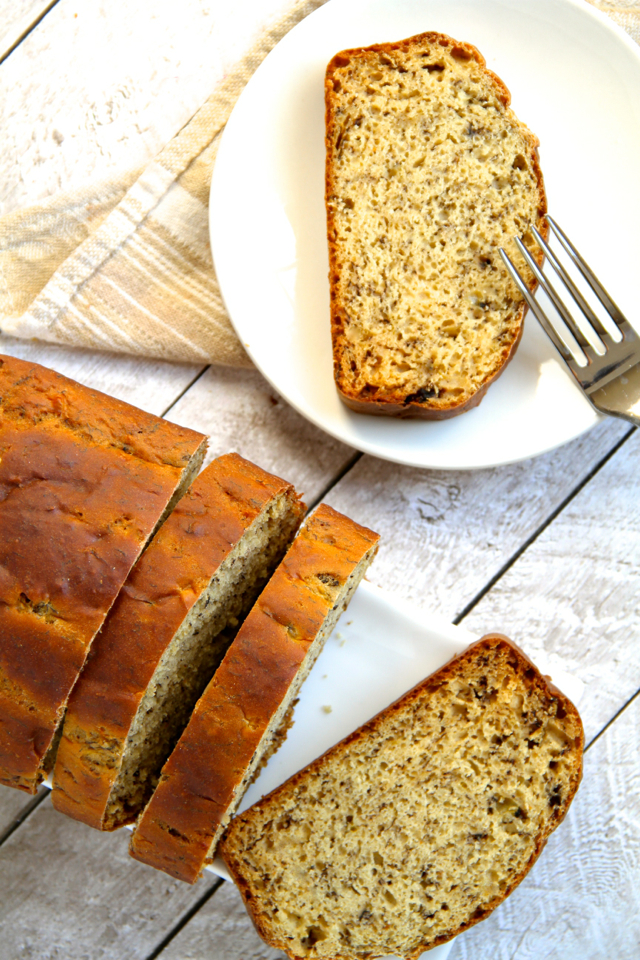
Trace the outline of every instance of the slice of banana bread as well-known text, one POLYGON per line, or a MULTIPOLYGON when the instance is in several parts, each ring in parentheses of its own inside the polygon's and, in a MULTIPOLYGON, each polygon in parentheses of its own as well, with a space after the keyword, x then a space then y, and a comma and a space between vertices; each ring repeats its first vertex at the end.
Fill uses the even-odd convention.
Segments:
POLYGON ((505 246, 534 288, 534 281, 512 239, 517 236, 541 259, 530 230, 532 224, 547 236, 545 192, 537 154, 537 139, 509 109, 510 95, 504 84, 489 70, 477 48, 437 33, 426 33, 406 40, 337 53, 326 72, 326 199, 330 265, 331 311, 335 379, 340 395, 350 408, 368 413, 443 419, 475 406, 515 352, 522 333, 524 301, 501 261, 497 248, 505 246))
POLYGON ((57 810, 99 829, 113 830, 135 819, 157 784, 160 770, 187 723, 195 705, 232 640, 238 621, 246 614, 287 549, 301 521, 304 508, 293 487, 234 453, 217 458, 202 472, 159 531, 129 577, 92 649, 91 656, 70 698, 54 770, 53 803, 57 810))
POLYGON ((207 862, 213 858, 219 837, 234 812, 264 755, 275 747, 292 701, 377 550, 378 535, 323 504, 310 516, 258 600, 195 709, 188 726, 163 769, 159 783, 133 834, 130 853, 137 859, 188 882, 195 882, 207 862))
POLYGON ((37 364, 0 355, 0 782, 33 793, 52 765, 67 698, 83 666, 91 644, 132 567, 152 533, 198 471, 206 448, 206 437, 83 386, 37 364))
POLYGON ((472 646, 334 748, 232 821, 218 848, 240 890, 254 922, 267 943, 296 959, 358 960, 393 955, 414 960, 425 950, 446 941, 488 915, 518 884, 536 860, 550 833, 564 817, 582 776, 583 727, 574 705, 545 679, 519 649, 499 635, 489 635, 472 646))

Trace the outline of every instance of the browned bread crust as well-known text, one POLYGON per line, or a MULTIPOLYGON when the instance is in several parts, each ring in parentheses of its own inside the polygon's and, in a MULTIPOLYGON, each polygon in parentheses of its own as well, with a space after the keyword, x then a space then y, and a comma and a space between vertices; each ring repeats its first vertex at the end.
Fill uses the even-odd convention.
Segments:
POLYGON ((398 397, 396 401, 378 400, 359 400, 344 391, 340 384, 336 384, 338 392, 344 404, 354 411, 376 416, 392 416, 404 419, 423 419, 433 421, 445 420, 474 408, 480 404, 488 389, 514 355, 522 336, 522 321, 525 309, 523 305, 518 321, 520 325, 520 332, 512 344, 508 355, 500 370, 463 404, 459 404, 454 408, 448 407, 440 408, 427 406, 422 402, 407 402, 398 397))
MULTIPOLYGON (((55 809, 98 829, 114 829, 127 821, 122 819, 106 821, 107 807, 121 765, 130 728, 162 656, 187 615, 233 549, 266 506, 282 493, 290 499, 292 518, 289 537, 293 537, 304 508, 291 484, 270 474, 234 453, 216 459, 201 473, 173 511, 130 574, 94 644, 88 661, 69 700, 55 766, 52 798, 55 809)), ((137 810, 127 818, 134 821, 137 810)))
POLYGON ((70 691, 84 663, 90 644, 130 570, 174 494, 193 458, 202 456, 207 442, 203 435, 178 426, 85 387, 39 365, 1 355, 0 360, 0 783, 34 793, 53 754, 52 744, 70 691))
MULTIPOLYGON (((258 932, 270 946, 284 951, 293 960, 330 957, 334 960, 353 960, 364 955, 374 957, 397 953, 408 960, 416 960, 426 950, 443 943, 488 916, 521 881, 537 859, 549 836, 565 816, 581 779, 584 733, 576 706, 545 677, 514 643, 498 633, 482 638, 300 772, 231 821, 217 848, 239 889, 258 932), (468 680, 472 669, 486 674, 484 686, 470 688, 469 699, 497 696, 494 685, 500 663, 505 664, 535 695, 545 722, 523 713, 530 739, 523 745, 529 752, 539 749, 548 724, 566 770, 562 791, 554 786, 553 771, 545 789, 545 821, 524 856, 530 855, 523 869, 509 876, 498 894, 470 901, 466 916, 440 935, 419 934, 425 911, 411 913, 400 901, 390 913, 413 918, 406 949, 399 951, 387 918, 378 919, 379 939, 364 946, 355 929, 348 930, 340 950, 326 943, 326 927, 345 925, 344 917, 337 917, 339 896, 324 909, 317 899, 308 907, 309 916, 297 914, 297 902, 291 903, 290 877, 282 871, 283 849, 299 851, 301 859, 291 861, 301 902, 310 886, 321 888, 323 864, 314 864, 315 847, 300 845, 302 835, 312 838, 325 806, 335 826, 335 846, 338 851, 345 835, 339 826, 340 812, 344 807, 348 834, 356 838, 349 848, 366 851, 367 821, 359 819, 358 794, 349 795, 343 782, 343 798, 332 793, 331 764, 357 782, 362 765, 376 764, 376 756, 393 728, 394 718, 405 718, 406 736, 421 744, 415 718, 448 683, 468 680), (288 938, 274 919, 281 911, 299 922, 286 925, 312 931, 303 951, 292 945, 303 933, 288 938), (283 848, 287 829, 296 830, 295 841, 283 848), (357 950, 348 949, 351 938, 359 943, 357 950), (351 758, 351 762, 338 767, 335 763, 351 758)), ((446 865, 436 860, 428 838, 429 831, 447 829, 437 821, 441 808, 432 812, 432 824, 415 823, 415 835, 425 834, 421 876, 428 879, 426 905, 438 913, 439 897, 450 901, 442 906, 445 925, 453 909, 454 890, 447 891, 446 865)), ((339 859, 336 852, 330 887, 346 895, 352 881, 363 888, 362 897, 372 896, 363 873, 358 882, 349 871, 369 870, 361 864, 367 854, 339 859)), ((383 797, 393 832, 401 835, 405 825, 406 784, 394 792, 393 774, 383 797)), ((424 765, 431 762, 422 745, 415 747, 412 769, 415 777, 419 768, 432 786, 424 765)), ((514 823, 504 835, 516 833, 527 814, 515 802, 507 815, 514 823)), ((379 836, 379 822, 372 829, 374 848, 385 854, 385 836, 379 836)), ((445 778, 461 776, 452 756, 443 765, 445 778)), ((365 926, 380 909, 373 899, 360 919, 365 926)), ((418 882, 418 893, 409 884, 410 876, 404 876, 408 897, 419 900, 425 897, 418 882)), ((496 805, 496 787, 481 798, 481 802, 496 805)), ((385 870, 379 871, 379 896, 384 899, 385 870)), ((436 725, 444 732, 447 719, 441 711, 436 725)), ((495 864, 489 859, 481 869, 489 876, 495 864)), ((444 782, 445 809, 453 803, 444 782)), ((467 860, 471 866, 478 861, 473 848, 467 860)), ((406 849, 406 870, 414 850, 406 849)), ((497 751, 505 738, 493 738, 497 751)), ((502 805, 508 810, 511 800, 502 805)))
POLYGON ((213 855, 216 840, 247 786, 254 769, 268 745, 264 739, 270 724, 292 697, 301 668, 310 669, 308 654, 331 613, 337 616, 345 601, 345 588, 376 552, 378 535, 322 504, 304 525, 290 549, 256 603, 194 711, 190 723, 162 771, 160 782, 134 833, 130 852, 135 858, 192 884, 213 855))
MULTIPOLYGON (((338 185, 338 159, 349 122, 359 128, 363 116, 354 121, 352 105, 357 94, 347 87, 346 75, 352 62, 358 60, 369 63, 372 75, 385 63, 404 73, 403 57, 427 56, 420 52, 434 47, 460 61, 473 62, 481 68, 507 123, 521 134, 527 161, 537 186, 537 209, 534 224, 544 237, 548 236, 548 225, 544 217, 547 209, 545 189, 537 149, 540 141, 515 116, 509 108, 511 96, 503 81, 487 68, 485 59, 474 46, 435 32, 427 32, 401 41, 345 50, 335 55, 327 67, 325 82, 326 125, 326 169, 325 190, 328 236, 331 325, 334 360, 334 376, 339 396, 346 405, 357 412, 406 418, 441 420, 460 414, 478 405, 491 385, 513 357, 521 340, 526 304, 517 293, 518 303, 509 322, 510 333, 501 337, 491 371, 469 397, 442 391, 428 379, 408 390, 386 383, 362 382, 364 375, 350 343, 349 328, 354 319, 348 301, 355 288, 365 288, 370 280, 359 276, 343 249, 345 237, 351 235, 338 185), (347 99, 350 119, 345 120, 347 99)), ((405 279, 418 291, 428 283, 408 274, 405 279)), ((531 250, 539 264, 544 257, 534 243, 531 250)), ((531 291, 535 290, 536 281, 525 269, 531 291)), ((364 95, 361 114, 368 109, 364 95)), ((495 250, 498 269, 504 270, 495 250)), ((398 305, 388 304, 392 315, 398 305)), ((366 189, 366 175, 362 175, 362 187, 366 189)), ((416 352, 409 342, 406 350, 416 352)), ((403 256, 410 256, 408 244, 403 256)), ((382 143, 375 151, 383 151, 382 143)))

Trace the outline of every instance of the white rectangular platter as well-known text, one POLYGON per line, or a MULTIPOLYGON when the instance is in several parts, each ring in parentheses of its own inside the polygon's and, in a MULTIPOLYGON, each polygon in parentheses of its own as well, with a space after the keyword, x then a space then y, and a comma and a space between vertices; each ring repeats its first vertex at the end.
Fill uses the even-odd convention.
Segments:
MULTIPOLYGON (((477 639, 471 633, 363 581, 305 682, 294 715, 294 722, 283 745, 270 759, 244 797, 240 810, 244 810, 398 698, 477 639)), ((583 687, 579 681, 554 669, 554 682, 576 703, 583 687)), ((452 946, 452 941, 428 951, 429 960, 445 960, 452 946)), ((229 880, 225 865, 218 859, 207 869, 229 880)), ((544 664, 537 664, 546 673, 544 664)))

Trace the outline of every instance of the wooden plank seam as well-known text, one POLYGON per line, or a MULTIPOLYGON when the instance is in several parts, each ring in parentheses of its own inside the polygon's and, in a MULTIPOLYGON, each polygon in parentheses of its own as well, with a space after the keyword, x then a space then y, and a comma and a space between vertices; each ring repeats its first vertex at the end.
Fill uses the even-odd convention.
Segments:
POLYGON ((20 19, 9 28, 5 28, 4 34, 1 41, 2 45, 0 48, 0 65, 6 60, 40 23, 44 18, 60 0, 52 0, 36 14, 31 9, 25 19, 20 19))
POLYGON ((452 621, 454 625, 460 625, 464 620, 507 572, 565 509, 631 437, 637 428, 632 426, 623 437, 613 444, 611 448, 571 491, 512 555, 507 561, 463 609, 452 621))

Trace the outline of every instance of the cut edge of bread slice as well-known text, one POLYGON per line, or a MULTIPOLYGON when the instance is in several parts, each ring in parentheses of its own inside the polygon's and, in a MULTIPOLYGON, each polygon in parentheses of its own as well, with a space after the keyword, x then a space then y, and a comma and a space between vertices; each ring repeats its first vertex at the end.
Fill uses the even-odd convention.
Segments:
POLYGON ((160 530, 129 577, 97 641, 93 655, 71 695, 53 778, 53 802, 56 809, 97 829, 113 830, 134 821, 151 795, 163 765, 182 732, 197 701, 223 657, 241 621, 284 554, 301 521, 304 507, 291 484, 272 476, 234 453, 216 459, 204 470, 160 530))
POLYGON ((412 960, 485 918, 520 883, 541 852, 548 837, 565 816, 581 779, 584 733, 577 709, 510 640, 490 633, 231 822, 217 847, 262 938, 295 960, 356 960, 394 955, 412 960))
POLYGON ((324 505, 320 506, 306 521, 281 564, 262 593, 197 706, 185 732, 163 770, 158 786, 134 830, 130 850, 133 857, 189 883, 196 882, 206 864, 213 861, 219 839, 262 761, 280 745, 291 721, 290 710, 295 697, 378 549, 378 535, 324 505))
POLYGON ((335 55, 327 67, 325 82, 326 122, 326 201, 335 385, 344 404, 361 413, 440 420, 455 416, 476 406, 513 357, 521 340, 526 303, 499 258, 497 247, 505 246, 533 292, 537 283, 513 241, 519 235, 540 265, 543 257, 531 234, 531 223, 547 238, 546 195, 537 151, 539 140, 510 110, 510 94, 503 81, 487 68, 485 59, 474 46, 431 31, 396 42, 344 50, 335 55), (479 109, 487 98, 515 139, 512 171, 501 171, 506 186, 496 190, 495 202, 501 215, 488 222, 483 206, 494 185, 482 183, 471 197, 473 210, 461 218, 459 193, 465 176, 458 171, 459 183, 449 183, 447 138, 458 142, 461 156, 485 175, 489 158, 482 155, 483 111, 479 109), (423 126, 419 105, 418 90, 405 89, 413 60, 425 95, 437 99, 449 73, 475 70, 470 96, 452 104, 451 115, 460 129, 449 131, 436 110, 433 131, 423 126), (529 179, 528 215, 515 214, 499 193, 513 188, 515 193, 529 179), (441 246, 459 260, 465 277, 458 282, 443 267, 441 246), (357 61, 371 64, 367 82, 358 90, 347 75, 357 61), (374 124, 393 122, 398 124, 398 145, 391 157, 387 130, 375 134, 374 124), (494 339, 493 358, 485 364, 482 349, 494 339), (373 157, 366 154, 365 136, 377 142, 373 157), (433 184, 425 186, 424 172, 434 162, 433 184), (408 129, 404 112, 414 108, 413 131, 408 129), (408 183, 403 194, 392 185, 403 176, 408 183), (359 245, 357 238, 363 223, 368 233, 359 245), (406 234, 399 245, 397 219, 406 234), (429 149, 439 151, 435 161, 429 159, 429 149), (368 210, 358 226, 359 208, 368 210), (503 222, 509 220, 512 229, 505 234, 503 222), (397 256, 390 259, 386 252, 396 248, 397 256), (351 161, 339 160, 351 150, 351 161))

